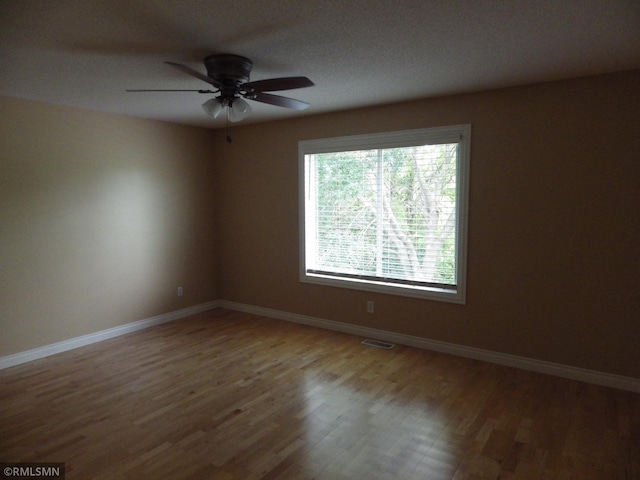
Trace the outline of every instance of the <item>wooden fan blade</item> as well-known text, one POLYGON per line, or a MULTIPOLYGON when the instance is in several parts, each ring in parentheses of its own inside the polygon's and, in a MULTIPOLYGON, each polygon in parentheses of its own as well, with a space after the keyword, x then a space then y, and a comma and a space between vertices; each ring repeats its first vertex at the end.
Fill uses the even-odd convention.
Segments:
POLYGON ((260 80, 246 83, 242 85, 242 89, 247 87, 255 91, 261 92, 264 91, 274 91, 304 88, 314 86, 314 83, 306 77, 283 77, 279 78, 260 80))
POLYGON ((255 94, 255 97, 247 97, 252 100, 273 105, 296 110, 303 110, 310 106, 308 103, 298 100, 286 97, 265 93, 259 92, 255 94))
POLYGON ((216 80, 205 75, 195 70, 194 70, 187 66, 173 62, 165 61, 164 63, 174 67, 188 74, 215 86, 220 89, 221 85, 216 80))
POLYGON ((208 93, 212 94, 217 93, 217 91, 211 90, 204 90, 184 89, 127 89, 126 92, 187 92, 208 93))

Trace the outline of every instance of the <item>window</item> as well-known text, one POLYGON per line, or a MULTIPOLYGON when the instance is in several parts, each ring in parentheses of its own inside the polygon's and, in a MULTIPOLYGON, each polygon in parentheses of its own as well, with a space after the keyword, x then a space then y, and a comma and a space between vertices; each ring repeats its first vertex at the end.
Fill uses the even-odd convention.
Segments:
POLYGON ((403 295, 460 303, 465 303, 466 251, 470 125, 445 127, 304 141, 299 142, 300 208, 300 280, 305 282, 403 295))

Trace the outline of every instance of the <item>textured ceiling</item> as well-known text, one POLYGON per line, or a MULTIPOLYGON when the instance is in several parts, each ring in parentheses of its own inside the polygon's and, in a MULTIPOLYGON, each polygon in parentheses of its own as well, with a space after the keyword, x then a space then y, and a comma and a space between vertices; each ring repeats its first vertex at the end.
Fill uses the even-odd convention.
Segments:
POLYGON ((212 53, 233 53, 250 57, 254 64, 251 80, 304 74, 314 81, 315 87, 278 93, 312 103, 303 113, 252 102, 253 114, 242 123, 248 123, 481 90, 640 68, 640 1, 636 0, 469 0, 463 1, 389 0, 280 0, 239 2, 235 0, 1 0, 0 5, 0 94, 108 112, 214 128, 222 127, 225 121, 208 118, 199 106, 210 96, 193 93, 126 93, 125 89, 206 89, 209 85, 162 63, 166 60, 185 64, 204 73, 203 57, 212 53))

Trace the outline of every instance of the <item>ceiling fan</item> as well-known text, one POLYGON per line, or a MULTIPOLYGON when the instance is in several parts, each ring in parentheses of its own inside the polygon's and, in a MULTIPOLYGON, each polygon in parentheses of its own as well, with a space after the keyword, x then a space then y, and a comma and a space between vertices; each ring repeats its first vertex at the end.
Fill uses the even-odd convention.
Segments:
POLYGON ((201 106, 208 115, 217 118, 226 106, 228 121, 237 122, 247 117, 251 111, 251 107, 245 99, 296 110, 302 110, 308 107, 308 103, 298 100, 265 92, 288 90, 314 86, 313 82, 306 77, 285 77, 260 80, 251 82, 249 79, 253 64, 251 60, 242 56, 230 54, 211 54, 204 59, 204 64, 207 71, 205 75, 185 65, 168 61, 164 63, 176 68, 213 86, 216 90, 126 90, 130 92, 175 91, 188 91, 206 94, 218 94, 213 98, 208 100, 201 106))

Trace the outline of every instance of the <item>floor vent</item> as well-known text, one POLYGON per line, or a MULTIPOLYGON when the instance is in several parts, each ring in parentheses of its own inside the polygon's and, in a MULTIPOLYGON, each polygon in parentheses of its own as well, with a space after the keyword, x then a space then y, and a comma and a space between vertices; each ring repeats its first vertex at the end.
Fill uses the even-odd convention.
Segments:
POLYGON ((389 343, 368 339, 365 340, 361 342, 361 343, 365 345, 372 346, 385 349, 391 349, 396 345, 389 343))

